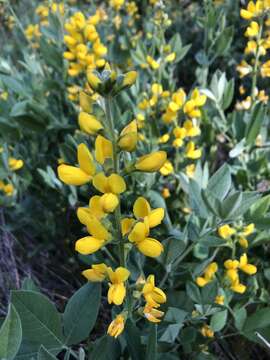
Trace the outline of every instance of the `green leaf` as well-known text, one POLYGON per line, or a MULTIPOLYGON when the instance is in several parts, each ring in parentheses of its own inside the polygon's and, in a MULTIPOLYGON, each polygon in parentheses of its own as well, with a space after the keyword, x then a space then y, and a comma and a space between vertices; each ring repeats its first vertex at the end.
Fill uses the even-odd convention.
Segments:
POLYGON ((253 145, 257 137, 260 132, 265 116, 265 107, 263 103, 258 103, 260 104, 256 104, 250 116, 250 118, 246 128, 245 136, 247 145, 253 145))
POLYGON ((163 333, 159 340, 160 342, 173 343, 177 337, 181 328, 182 328, 183 324, 170 324, 163 333))
POLYGON ((63 317, 65 340, 66 345, 72 345, 80 343, 82 340, 86 339, 89 334, 93 328, 95 324, 97 317, 100 305, 101 297, 101 285, 98 283, 91 283, 89 282, 79 289, 69 300, 66 306, 63 317))
POLYGON ((221 331, 224 327, 225 326, 227 321, 228 312, 227 310, 223 310, 223 311, 218 312, 214 314, 211 318, 210 325, 211 329, 215 332, 221 331))
POLYGON ((267 327, 270 326, 270 307, 266 307, 258 310, 256 310, 256 312, 250 316, 249 316, 245 322, 243 330, 244 333, 252 333, 259 329, 262 329, 267 327))
POLYGON ((22 330, 21 321, 19 316, 14 306, 11 304, 6 318, 0 330, 0 359, 10 360, 14 359, 18 351, 21 344, 22 338, 22 330))
POLYGON ((250 219, 258 219, 265 215, 269 208, 270 204, 270 195, 268 195, 258 200, 251 206, 250 211, 250 219))
POLYGON ((27 290, 39 292, 39 289, 32 279, 28 277, 29 278, 24 278, 22 284, 21 289, 23 290, 27 290))
POLYGON ((223 219, 233 218, 234 214, 241 204, 242 198, 242 193, 240 192, 235 192, 235 193, 227 197, 221 204, 220 213, 220 217, 223 219))
POLYGON ((49 299, 40 293, 31 291, 12 291, 11 302, 16 308, 21 319, 23 335, 22 345, 17 356, 18 360, 28 360, 31 356, 35 357, 38 352, 41 344, 45 346, 48 350, 56 353, 60 351, 63 345, 63 340, 61 318, 54 305, 50 301, 49 299))
POLYGON ((133 360, 139 360, 141 359, 141 355, 143 352, 141 342, 141 335, 139 330, 136 326, 136 325, 131 322, 132 321, 128 319, 125 326, 125 337, 131 358, 133 360))
POLYGON ((235 83, 234 79, 232 79, 228 82, 227 82, 223 96, 222 101, 222 109, 225 110, 231 105, 234 95, 234 91, 235 83))
POLYGON ((207 218, 209 215, 206 207, 202 197, 201 190, 198 184, 192 179, 191 178, 189 185, 189 189, 190 205, 193 211, 199 216, 203 218, 207 218))
POLYGON ((234 319, 236 328, 241 331, 242 330, 247 317, 247 312, 245 308, 243 307, 234 311, 234 319))
POLYGON ((186 311, 173 307, 169 307, 167 311, 165 316, 164 321, 172 323, 183 323, 188 313, 186 311))
POLYGON ((243 192, 242 194, 242 198, 240 206, 234 211, 234 218, 240 217, 241 216, 245 214, 249 209, 251 205, 255 203, 256 199, 257 201, 259 197, 260 199, 260 194, 259 194, 256 192, 243 192))
POLYGON ((150 333, 148 337, 148 341, 146 351, 146 360, 156 360, 157 356, 157 326, 158 325, 154 324, 149 325, 151 326, 150 333))
POLYGON ((233 37, 233 29, 235 29, 231 26, 226 28, 222 31, 222 32, 217 38, 215 42, 214 51, 215 55, 218 56, 224 55, 229 48, 230 48, 233 37))
POLYGON ((94 360, 108 360, 108 353, 110 358, 110 360, 120 360, 121 350, 118 340, 111 337, 107 335, 106 335, 96 341, 94 345, 94 348, 89 357, 89 359, 94 360))
POLYGON ((200 304, 201 302, 201 296, 200 291, 198 287, 198 286, 191 282, 188 282, 186 286, 186 290, 187 294, 190 298, 191 299, 196 303, 200 304))
POLYGON ((57 360, 57 358, 52 354, 42 345, 39 350, 38 355, 38 356, 37 360, 57 360))
POLYGON ((223 166, 218 169, 210 179, 208 183, 207 190, 208 191, 216 198, 220 200, 223 200, 230 190, 232 181, 231 180, 231 174, 229 166, 225 163, 223 166))

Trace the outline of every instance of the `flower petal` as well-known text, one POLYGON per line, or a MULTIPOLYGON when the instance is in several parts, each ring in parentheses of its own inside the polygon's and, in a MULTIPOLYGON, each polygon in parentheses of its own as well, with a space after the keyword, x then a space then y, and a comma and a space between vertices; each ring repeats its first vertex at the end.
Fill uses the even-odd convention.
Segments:
POLYGON ((148 202, 145 198, 141 197, 139 197, 135 202, 133 208, 133 212, 134 214, 137 219, 146 217, 147 216, 148 216, 151 210, 150 206, 148 202))
POLYGON ((72 166, 63 164, 57 167, 58 175, 58 176, 62 182, 69 185, 73 185, 77 186, 86 184, 86 183, 90 182, 91 178, 91 176, 79 168, 72 166))

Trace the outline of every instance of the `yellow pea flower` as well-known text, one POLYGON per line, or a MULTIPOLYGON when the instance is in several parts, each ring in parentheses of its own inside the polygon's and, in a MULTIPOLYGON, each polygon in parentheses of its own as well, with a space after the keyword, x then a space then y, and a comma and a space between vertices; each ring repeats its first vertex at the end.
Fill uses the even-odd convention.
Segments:
POLYGON ((163 89, 162 85, 157 83, 153 83, 151 87, 151 92, 152 90, 153 95, 157 95, 158 96, 162 94, 163 90, 163 89))
POLYGON ((138 159, 135 165, 135 168, 140 171, 149 172, 153 172, 157 171, 163 166, 167 159, 167 153, 163 151, 158 151, 143 156, 138 159))
POLYGON ((134 120, 131 122, 121 131, 120 136, 118 142, 118 146, 123 150, 130 152, 134 151, 136 147, 138 138, 137 125, 137 124, 136 120, 134 120))
POLYGON ((127 235, 131 230, 135 222, 135 219, 131 218, 125 218, 121 220, 121 231, 123 236, 127 235))
POLYGON ((12 171, 15 171, 21 169, 24 165, 24 164, 23 160, 19 160, 12 157, 8 159, 8 163, 9 167, 12 171))
POLYGON ((6 196, 12 196, 14 192, 14 188, 12 184, 6 184, 2 181, 0 179, 0 191, 3 191, 4 192, 6 196))
POLYGON ((170 135, 169 134, 165 134, 163 135, 158 139, 158 143, 162 143, 163 144, 168 142, 170 138, 170 135))
POLYGON ((158 226, 162 221, 164 217, 165 213, 163 208, 157 208, 152 210, 150 205, 148 201, 144 198, 143 197, 139 197, 135 202, 133 208, 133 213, 137 220, 143 220, 147 218, 147 222, 150 228, 152 228, 158 226))
POLYGON ((261 75, 263 78, 266 77, 270 77, 270 60, 267 61, 261 65, 260 69, 261 73, 261 75))
POLYGON ((167 188, 163 188, 162 193, 163 198, 166 199, 170 197, 171 195, 170 190, 167 188))
POLYGON ((91 97, 89 95, 82 91, 80 91, 79 98, 80 106, 83 112, 90 113, 92 112, 92 107, 93 101, 91 97))
POLYGON ((129 235, 128 238, 130 242, 134 243, 138 250, 146 256, 153 257, 158 257, 164 251, 163 246, 158 240, 148 237, 149 235, 149 225, 146 217, 144 221, 145 222, 137 222, 134 226, 129 235))
POLYGON ((195 137, 199 135, 200 135, 201 132, 199 126, 191 120, 186 120, 183 125, 185 130, 186 130, 186 136, 189 137, 195 137))
POLYGON ((105 176, 103 172, 99 172, 93 179, 93 186, 98 190, 104 194, 100 197, 99 201, 102 208, 104 212, 113 212, 119 203, 118 196, 116 196, 120 194, 126 190, 126 185, 124 180, 121 176, 116 174, 112 174, 108 177, 105 176))
POLYGON ((91 254, 99 250, 107 241, 111 239, 111 235, 98 219, 94 217, 89 216, 87 223, 85 224, 89 233, 92 236, 87 236, 76 241, 75 248, 75 250, 81 254, 86 255, 91 254))
POLYGON ((116 317, 110 324, 107 331, 108 335, 112 336, 112 337, 116 338, 123 332, 125 324, 125 317, 121 314, 119 315, 116 316, 116 317))
POLYGON ((243 231, 243 235, 245 236, 249 236, 250 235, 255 231, 255 227, 254 223, 252 223, 250 224, 245 227, 244 227, 243 231))
POLYGON ((168 160, 167 160, 164 165, 159 169, 160 173, 164 176, 168 176, 168 175, 173 173, 174 172, 174 168, 172 163, 168 160))
POLYGON ((80 112, 78 120, 80 128, 80 129, 88 134, 92 135, 97 133, 99 130, 103 129, 103 128, 102 124, 98 121, 94 115, 89 114, 85 112, 80 112))
POLYGON ((239 243, 241 247, 245 248, 244 249, 248 248, 248 241, 245 237, 241 236, 240 236, 238 240, 239 243))
POLYGON ((125 1, 126 0, 110 0, 110 6, 111 6, 117 10, 118 10, 124 5, 125 1))
POLYGON ((229 268, 226 272, 226 275, 228 279, 229 279, 231 284, 230 289, 235 292, 238 293, 243 294, 246 290, 246 286, 240 283, 238 272, 237 268, 235 268, 236 264, 231 263, 231 266, 235 266, 233 268, 229 268))
POLYGON ((152 69, 155 70, 159 69, 160 65, 157 61, 150 56, 148 55, 146 59, 148 64, 149 64, 152 69))
POLYGON ((197 159, 201 157, 202 155, 202 150, 200 149, 196 149, 195 146, 194 142, 189 142, 186 147, 185 154, 187 158, 193 159, 197 159))
POLYGON ((175 52, 173 52, 171 53, 165 57, 165 62, 172 62, 176 59, 176 55, 175 52))
POLYGON ((77 215, 79 220, 82 224, 86 225, 90 216, 94 216, 95 217, 99 220, 106 216, 106 212, 104 212, 102 205, 100 201, 100 196, 94 195, 96 196, 91 197, 89 201, 89 207, 79 207, 77 211, 77 215))
POLYGON ((224 225, 218 228, 218 234, 221 238, 226 239, 230 238, 230 237, 236 233, 236 230, 227 224, 224 225))
POLYGON ((205 324, 201 329, 201 333, 204 337, 213 338, 214 336, 214 331, 210 328, 211 327, 205 324))
POLYGON ((155 286, 155 279, 154 275, 149 275, 144 286, 142 290, 143 295, 148 306, 153 307, 159 307, 161 303, 162 304, 166 302, 167 298, 166 299, 166 294, 159 288, 155 286))
POLYGON ((245 60, 242 60, 240 64, 238 65, 237 65, 236 69, 239 73, 241 79, 242 78, 251 73, 252 71, 252 66, 248 64, 245 60))
POLYGON ((203 276, 200 276, 196 278, 196 282, 199 287, 203 287, 213 280, 215 274, 218 270, 218 266, 216 262, 212 262, 206 267, 203 273, 203 276))
POLYGON ((247 9, 241 9, 240 14, 241 17, 246 20, 251 20, 251 19, 261 15, 263 10, 263 3, 262 1, 258 1, 254 2, 255 1, 249 1, 248 6, 247 4, 247 9))
POLYGON ((110 304, 121 305, 126 295, 126 289, 124 283, 128 278, 130 274, 130 273, 126 268, 122 267, 118 267, 114 272, 111 268, 108 268, 108 275, 111 282, 109 285, 108 298, 109 305, 110 304))
POLYGON ((246 37, 256 37, 259 33, 260 29, 259 25, 256 21, 252 21, 246 31, 245 34, 246 37))
POLYGON ((186 175, 190 178, 193 178, 194 176, 195 171, 196 167, 195 164, 189 164, 191 165, 187 165, 185 169, 185 171, 186 175))
POLYGON ((157 323, 161 322, 161 319, 159 318, 163 317, 164 314, 165 313, 155 308, 147 303, 146 304, 143 311, 144 315, 148 321, 155 323, 157 323))
POLYGON ((61 164, 58 168, 58 176, 65 184, 72 185, 82 185, 87 183, 91 180, 95 173, 96 169, 94 164, 92 155, 85 144, 80 144, 77 149, 77 155, 78 159, 79 167, 70 166, 70 165, 61 164))
POLYGON ((100 78, 92 71, 88 72, 87 73, 87 79, 90 86, 94 91, 97 91, 102 82, 100 78))
POLYGON ((239 261, 237 260, 233 260, 229 259, 224 262, 224 267, 228 270, 236 270, 239 266, 239 261))
POLYGON ((240 257, 239 268, 241 270, 247 274, 249 275, 253 275, 256 274, 257 270, 257 267, 254 265, 248 263, 248 261, 247 254, 245 253, 240 257))
POLYGON ((136 82, 137 76, 137 72, 135 71, 131 71, 129 72, 125 74, 124 73, 123 85, 124 87, 131 86, 136 82))
POLYGON ((101 282, 105 279, 107 272, 108 267, 103 263, 99 264, 95 264, 89 269, 84 270, 82 273, 82 274, 88 281, 95 282, 101 282))
POLYGON ((225 297, 222 295, 217 295, 215 299, 215 303, 220 305, 224 305, 224 301, 225 297))
POLYGON ((98 135, 95 142, 95 157, 98 162, 102 165, 103 165, 106 159, 114 157, 113 156, 113 147, 111 141, 108 140, 104 137, 100 135, 98 135))

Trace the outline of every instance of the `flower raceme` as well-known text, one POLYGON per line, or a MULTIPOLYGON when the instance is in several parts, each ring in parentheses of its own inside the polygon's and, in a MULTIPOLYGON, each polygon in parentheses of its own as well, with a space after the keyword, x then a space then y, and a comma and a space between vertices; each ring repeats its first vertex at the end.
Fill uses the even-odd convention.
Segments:
POLYGON ((90 182, 96 171, 92 155, 85 144, 80 144, 77 149, 77 155, 79 167, 72 166, 64 164, 58 165, 58 175, 61 181, 63 181, 65 184, 78 186, 83 185, 90 182))

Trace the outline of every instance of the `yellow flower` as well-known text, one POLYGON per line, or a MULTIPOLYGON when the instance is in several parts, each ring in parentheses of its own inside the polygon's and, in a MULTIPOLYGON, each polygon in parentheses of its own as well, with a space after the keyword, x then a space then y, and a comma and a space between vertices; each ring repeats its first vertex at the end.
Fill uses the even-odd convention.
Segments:
POLYGON ((165 57, 165 62, 173 62, 175 60, 176 56, 175 52, 171 53, 165 57))
POLYGON ((262 78, 263 77, 270 77, 270 60, 267 61, 263 64, 262 64, 260 68, 262 78))
POLYGON ((125 1, 126 0, 110 0, 110 5, 117 10, 118 10, 124 5, 125 1))
POLYGON ((219 236, 223 238, 223 239, 227 239, 229 238, 236 233, 236 230, 228 225, 229 224, 226 224, 218 228, 218 232, 219 236))
POLYGON ((153 95, 157 95, 158 96, 162 94, 163 90, 163 89, 162 85, 157 83, 153 83, 151 87, 151 92, 152 90, 153 95))
POLYGON ((133 212, 137 220, 143 220, 147 219, 147 223, 151 229, 152 228, 158 226, 162 221, 164 217, 165 213, 163 208, 157 208, 152 210, 149 203, 148 202, 145 198, 141 197, 139 197, 135 202, 133 208, 133 212))
POLYGON ((121 231, 123 236, 127 235, 129 233, 133 226, 135 222, 135 219, 131 218, 125 218, 121 220, 121 231))
POLYGON ((205 324, 201 329, 201 333, 204 337, 213 338, 214 336, 214 331, 210 328, 211 327, 205 324))
POLYGON ((255 37, 259 34, 260 28, 258 23, 254 21, 252 21, 246 31, 245 34, 246 37, 255 37))
POLYGON ((124 283, 128 278, 130 274, 130 273, 126 268, 122 267, 118 267, 114 272, 111 268, 108 268, 108 275, 111 282, 109 285, 108 298, 109 305, 110 304, 120 305, 122 304, 126 294, 126 289, 124 283))
POLYGON ((215 299, 215 303, 220 305, 224 305, 224 296, 222 295, 217 295, 215 299))
POLYGON ((93 216, 97 218, 99 220, 106 216, 106 214, 103 209, 100 199, 101 197, 96 195, 96 196, 91 197, 89 201, 89 206, 88 208, 84 207, 79 207, 77 211, 77 215, 80 222, 85 225, 87 224, 89 216, 93 216))
POLYGON ((189 137, 195 137, 199 135, 200 135, 200 128, 191 120, 186 120, 184 123, 184 128, 186 131, 186 136, 189 137))
POLYGON ((170 135, 169 134, 165 134, 158 139, 158 143, 163 143, 161 144, 167 143, 170 138, 170 135))
POLYGON ((99 250, 107 241, 111 239, 111 235, 98 219, 92 216, 89 216, 87 220, 86 226, 88 231, 91 236, 87 236, 76 241, 75 248, 75 250, 81 254, 86 255, 92 254, 93 253, 99 250))
POLYGON ((248 64, 245 60, 242 60, 240 64, 238 65, 237 65, 236 69, 239 73, 241 79, 242 78, 251 73, 252 71, 252 66, 248 64))
POLYGON ((131 71, 129 72, 125 74, 124 73, 123 85, 124 87, 131 86, 136 82, 137 76, 137 72, 135 71, 131 71))
POLYGON ((189 142, 186 147, 185 154, 187 158, 193 159, 197 159, 201 157, 202 156, 202 152, 201 149, 196 149, 195 146, 194 142, 189 142))
POLYGON ((238 240, 241 247, 246 248, 244 249, 248 248, 248 241, 245 237, 241 236, 240 236, 238 240))
POLYGON ((248 263, 248 261, 247 254, 245 253, 240 257, 239 268, 241 270, 247 274, 249 275, 253 275, 256 274, 257 270, 257 267, 254 265, 248 263))
POLYGON ((155 323, 158 323, 162 321, 160 319, 164 314, 165 313, 155 308, 147 303, 146 304, 143 311, 144 315, 148 321, 155 323))
POLYGON ((102 263, 100 264, 95 264, 89 269, 84 270, 82 273, 82 274, 88 281, 95 282, 101 282, 105 279, 107 272, 107 268, 106 264, 102 263))
POLYGON ((116 338, 123 332, 125 324, 125 317, 121 314, 119 315, 116 316, 116 317, 110 324, 107 331, 107 334, 115 338, 116 338))
POLYGON ((248 6, 247 4, 247 9, 241 9, 240 14, 243 19, 247 20, 251 20, 251 19, 261 15, 263 10, 263 2, 259 0, 260 1, 253 2, 255 1, 249 1, 248 6))
POLYGON ((137 128, 137 124, 136 120, 134 120, 131 122, 121 131, 120 136, 118 142, 118 146, 123 150, 130 152, 134 151, 136 147, 138 138, 137 128))
POLYGON ((235 260, 227 260, 224 264, 227 269, 226 274, 227 278, 229 279, 231 284, 230 289, 235 292, 238 293, 243 294, 246 290, 246 286, 240 283, 237 267, 235 266, 238 266, 237 263, 239 264, 239 262, 235 260))
POLYGON ((104 194, 99 198, 99 202, 101 209, 105 212, 113 212, 119 203, 118 196, 120 194, 126 190, 126 185, 124 179, 120 175, 116 174, 112 174, 108 177, 105 176, 103 172, 101 172, 94 176, 93 181, 93 186, 98 190, 104 194))
POLYGON ((194 176, 195 171, 196 167, 195 164, 189 164, 191 165, 187 165, 185 169, 186 174, 189 178, 193 178, 194 176))
POLYGON ((196 282, 199 287, 203 287, 213 280, 215 274, 218 270, 218 266, 216 262, 212 262, 206 267, 202 276, 196 278, 196 282))
POLYGON ((162 193, 163 198, 166 199, 170 197, 171 196, 170 191, 168 188, 163 188, 162 193))
POLYGON ((149 224, 147 216, 144 221, 145 222, 137 222, 134 226, 129 235, 128 238, 130 242, 134 243, 138 250, 146 256, 153 257, 158 257, 163 251, 163 245, 157 240, 153 238, 148 237, 149 235, 149 224))
POLYGON ((150 56, 148 55, 146 59, 148 64, 150 65, 153 70, 155 70, 159 69, 160 65, 157 61, 150 56))
POLYGON ((78 120, 80 128, 80 129, 88 134, 92 135, 97 133, 99 130, 103 129, 103 128, 102 124, 98 121, 94 115, 89 114, 85 112, 80 112, 78 120))
POLYGON ((140 171, 149 172, 154 172, 159 170, 165 163, 167 159, 167 155, 166 152, 162 151, 158 151, 143 156, 138 159, 135 165, 135 168, 140 171))
POLYGON ((154 275, 149 275, 143 288, 142 292, 146 302, 148 306, 153 307, 159 307, 161 303, 162 304, 166 302, 167 298, 166 299, 166 294, 159 288, 155 286, 155 279, 154 275))
POLYGON ((58 168, 58 176, 65 184, 72 185, 82 185, 90 182, 96 171, 92 156, 90 152, 85 144, 80 144, 77 149, 77 152, 79 167, 70 166, 70 165, 61 164, 58 168))
POLYGON ((249 236, 250 235, 255 231, 255 227, 254 223, 252 223, 250 224, 245 227, 244 227, 243 231, 243 235, 245 236, 249 236))
POLYGON ((87 79, 90 86, 94 91, 97 91, 102 82, 100 78, 92 71, 91 71, 87 73, 87 79))
POLYGON ((8 160, 9 168, 13 171, 14 171, 18 170, 22 168, 24 164, 23 160, 19 160, 14 158, 9 158, 8 160))
POLYGON ((4 192, 6 196, 12 196, 14 192, 14 188, 12 184, 6 184, 2 181, 0 179, 0 191, 3 191, 4 192))
POLYGON ((100 135, 98 135, 95 142, 95 157, 98 162, 102 165, 103 165, 106 159, 114 157, 113 156, 113 147, 111 141, 108 140, 104 137, 100 135))
POLYGON ((167 160, 160 170, 159 169, 160 173, 164 176, 167 176, 172 173, 174 172, 174 168, 172 163, 168 160, 167 160))

